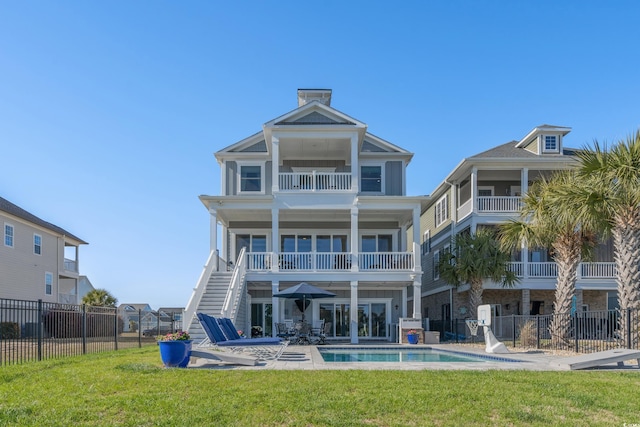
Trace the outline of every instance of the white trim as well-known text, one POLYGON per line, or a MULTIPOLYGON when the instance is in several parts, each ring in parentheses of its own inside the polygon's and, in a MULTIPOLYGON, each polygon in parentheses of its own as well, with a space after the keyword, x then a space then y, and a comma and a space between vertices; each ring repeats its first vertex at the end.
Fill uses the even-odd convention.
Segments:
POLYGON ((360 229, 358 239, 359 248, 359 252, 363 252, 362 247, 362 240, 363 236, 376 236, 376 252, 378 252, 378 240, 379 236, 384 235, 384 236, 391 235, 392 239, 392 245, 391 252, 397 251, 398 246, 397 237, 397 229, 360 229))
POLYGON ((360 193, 367 194, 385 195, 385 176, 386 162, 361 161, 358 166, 358 170, 359 188, 360 193), (363 191, 362 180, 362 167, 380 167, 380 191, 363 191))
POLYGON ((559 135, 551 134, 543 134, 541 135, 540 136, 540 149, 542 153, 558 153, 560 150, 560 137, 559 135), (555 138, 555 148, 551 149, 546 148, 546 139, 551 137, 555 138))
POLYGON ((422 255, 430 254, 431 250, 431 243, 430 228, 423 233, 423 239, 421 243, 421 249, 422 255), (425 244, 426 242, 426 250, 423 249, 425 244))
POLYGON ((449 193, 446 193, 436 202, 434 212, 436 228, 443 224, 450 219, 451 211, 449 204, 449 193))
POLYGON ((15 227, 14 225, 10 223, 4 222, 3 233, 3 242, 5 247, 15 248, 15 227), (11 245, 6 244, 7 240, 7 227, 10 227, 12 232, 11 235, 11 245))
POLYGON ((36 255, 40 256, 42 255, 43 245, 43 240, 42 235, 35 233, 33 235, 33 253, 36 255), (36 237, 38 237, 40 241, 39 245, 36 245, 36 237), (39 253, 37 252, 36 251, 36 247, 39 247, 40 251, 39 253))
POLYGON ((265 175, 266 161, 237 161, 237 194, 265 194, 265 175), (246 167, 245 166, 249 167, 254 166, 260 167, 260 176, 261 182, 259 191, 242 191, 242 167, 246 167))

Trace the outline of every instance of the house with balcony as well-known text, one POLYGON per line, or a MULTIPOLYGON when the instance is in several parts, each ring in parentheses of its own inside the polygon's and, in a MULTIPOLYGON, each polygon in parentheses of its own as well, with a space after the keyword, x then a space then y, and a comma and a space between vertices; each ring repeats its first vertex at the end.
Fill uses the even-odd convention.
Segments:
MULTIPOLYGON (((428 208, 421 217, 421 261, 423 273, 422 304, 424 317, 440 320, 475 318, 476 314, 467 312, 467 287, 453 288, 441 279, 436 268, 441 253, 450 249, 455 234, 467 231, 474 232, 479 227, 492 227, 518 217, 522 196, 534 182, 561 170, 575 167, 575 150, 565 147, 564 141, 571 129, 566 127, 542 125, 536 127, 520 140, 508 142, 462 160, 437 187, 432 193, 428 208)), ((494 283, 484 283, 483 302, 493 306, 494 315, 549 314, 553 311, 557 266, 546 249, 529 249, 525 246, 514 252, 511 266, 520 278, 520 283, 511 289, 505 289, 494 283)), ((594 259, 580 264, 578 271, 576 310, 602 310, 615 308, 615 265, 613 261, 613 249, 610 242, 603 242, 596 248, 594 259)))
POLYGON ((299 89, 297 108, 265 123, 260 131, 215 153, 221 172, 221 196, 201 195, 200 199, 210 215, 210 255, 185 311, 185 323, 196 338, 204 335, 193 317, 196 311, 232 318, 239 328, 275 335, 275 323, 300 320, 304 314, 306 321, 324 320, 329 340, 347 340, 353 343, 369 340, 392 340, 399 317, 420 316, 422 276, 419 227, 408 239, 407 230, 419 221, 429 197, 406 195, 406 170, 414 154, 368 132, 366 124, 331 107, 332 91, 328 89, 299 89), (272 295, 304 281, 333 293, 337 297, 307 301, 308 308, 301 301, 277 298, 272 295))
POLYGON ((79 289, 79 246, 88 243, 69 232, 40 218, 5 199, 0 196, 0 223, 2 227, 2 244, 0 244, 0 298, 24 300, 42 300, 46 302, 68 302, 70 293, 78 295, 79 289))

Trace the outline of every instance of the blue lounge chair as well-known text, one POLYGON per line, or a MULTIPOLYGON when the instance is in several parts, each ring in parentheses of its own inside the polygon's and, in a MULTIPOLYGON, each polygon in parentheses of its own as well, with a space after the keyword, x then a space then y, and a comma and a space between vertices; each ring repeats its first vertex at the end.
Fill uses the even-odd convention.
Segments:
POLYGON ((212 316, 202 313, 197 313, 197 316, 207 336, 207 338, 197 347, 210 346, 215 346, 221 349, 228 349, 234 352, 242 352, 254 354, 259 360, 277 359, 281 356, 288 344, 288 342, 278 338, 259 338, 249 339, 239 337, 235 329, 227 325, 233 325, 230 320, 224 322, 227 326, 225 327, 229 336, 233 336, 231 328, 239 338, 229 339, 222 328, 222 323, 212 316))

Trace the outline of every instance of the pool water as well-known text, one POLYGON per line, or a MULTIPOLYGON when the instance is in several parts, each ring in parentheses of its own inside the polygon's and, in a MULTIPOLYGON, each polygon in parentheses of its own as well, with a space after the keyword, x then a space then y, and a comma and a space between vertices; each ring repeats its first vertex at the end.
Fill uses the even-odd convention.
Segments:
POLYGON ((458 362, 473 363, 493 362, 497 361, 508 362, 515 362, 517 361, 498 357, 490 357, 438 350, 430 348, 383 347, 371 348, 359 347, 343 348, 318 348, 325 362, 428 362, 437 363, 441 362, 454 363, 458 362))

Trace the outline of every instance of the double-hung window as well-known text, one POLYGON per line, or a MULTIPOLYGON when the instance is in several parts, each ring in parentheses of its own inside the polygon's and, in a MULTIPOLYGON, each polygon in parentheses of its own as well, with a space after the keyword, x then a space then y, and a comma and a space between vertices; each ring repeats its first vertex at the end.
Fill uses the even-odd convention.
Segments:
POLYGON ((46 271, 45 276, 45 294, 48 295, 52 295, 53 291, 53 274, 46 271))
POLYGON ((383 169, 382 165, 362 165, 360 169, 360 187, 361 185, 360 191, 364 192, 383 193, 383 169))
POLYGON ((439 226, 449 219, 450 215, 449 206, 449 196, 450 195, 446 194, 438 200, 435 206, 435 220, 436 226, 439 226))
POLYGON ((428 231, 425 231, 423 237, 423 241, 421 245, 421 252, 423 255, 428 254, 431 250, 431 243, 430 230, 426 230, 428 231))
POLYGON ((4 242, 5 246, 9 247, 13 247, 14 245, 14 228, 13 226, 9 224, 5 224, 4 227, 4 242))
POLYGON ((262 164, 239 164, 239 193, 264 193, 264 169, 262 164))
POLYGON ((36 234, 34 234, 34 254, 39 255, 43 254, 42 253, 42 238, 40 235, 36 234))

